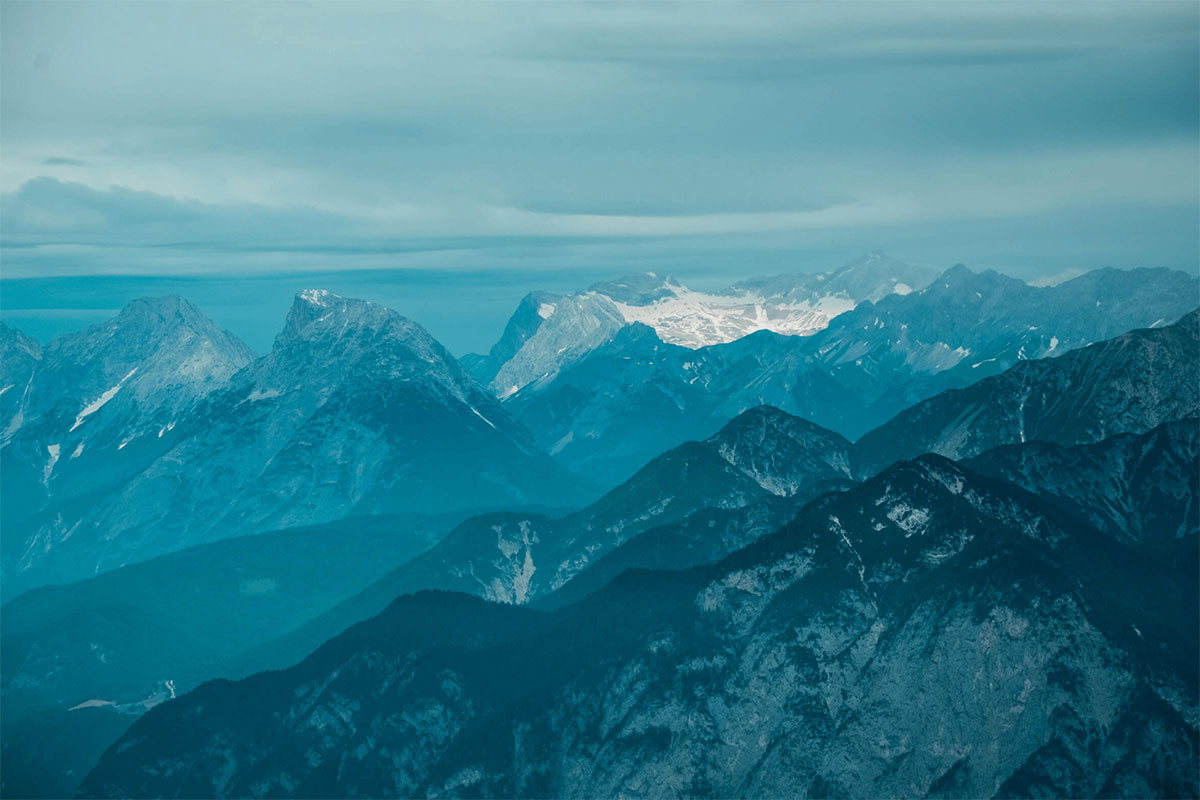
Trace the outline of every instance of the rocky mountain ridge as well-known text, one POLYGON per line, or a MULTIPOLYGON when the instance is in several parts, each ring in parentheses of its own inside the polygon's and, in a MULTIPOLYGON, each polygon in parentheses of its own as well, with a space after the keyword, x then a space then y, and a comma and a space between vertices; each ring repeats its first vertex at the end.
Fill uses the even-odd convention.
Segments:
POLYGON ((94 796, 386 795, 491 796, 615 795, 817 796, 1172 795, 1197 793, 1197 662, 1196 574, 1173 567, 1186 554, 1195 567, 1195 542, 1166 550, 1123 544, 1044 505, 1033 495, 929 456, 894 466, 859 488, 820 499, 788 526, 711 566, 678 573, 633 572, 583 602, 549 615, 435 592, 399 598, 385 613, 336 637, 296 667, 234 683, 217 681, 148 713, 105 755, 82 789, 94 796), (1126 568, 1132 559, 1141 567, 1134 581, 1126 568))

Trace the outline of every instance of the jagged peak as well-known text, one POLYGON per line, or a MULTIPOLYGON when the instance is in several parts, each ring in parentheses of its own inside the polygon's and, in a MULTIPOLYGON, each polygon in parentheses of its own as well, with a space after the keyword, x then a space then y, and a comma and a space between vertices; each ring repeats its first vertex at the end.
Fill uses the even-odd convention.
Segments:
POLYGON ((977 274, 960 261, 944 271, 940 277, 945 280, 962 280, 971 278, 977 274))
POLYGON ((296 300, 309 305, 320 308, 328 307, 332 301, 342 299, 341 297, 323 289, 305 289, 296 294, 296 300))
POLYGON ((633 322, 625 325, 618 330, 609 341, 607 346, 619 348, 634 344, 651 345, 657 347, 665 344, 653 327, 641 322, 633 322))
POLYGON ((766 424, 777 429, 792 429, 802 428, 840 438, 838 434, 806 419, 789 413, 771 405, 763 404, 745 410, 728 422, 711 439, 716 440, 736 432, 750 425, 766 424))
POLYGON ((0 322, 0 347, 6 348, 14 348, 23 352, 35 359, 40 359, 42 355, 42 346, 37 340, 29 336, 22 331, 5 323, 0 322))
POLYGON ((684 285, 672 277, 652 272, 646 272, 635 275, 629 275, 613 280, 593 284, 587 291, 605 295, 615 302, 629 305, 647 305, 663 298, 672 296, 687 289, 684 285))
POLYGON ((450 371, 452 381, 469 378, 455 359, 423 327, 392 309, 370 301, 344 297, 328 291, 306 290, 296 295, 283 329, 275 339, 273 355, 283 357, 286 363, 298 358, 307 363, 313 359, 315 352, 335 370, 372 362, 387 370, 394 370, 398 358, 407 362, 441 366, 450 371))
POLYGON ((370 301, 343 297, 327 290, 305 289, 296 294, 286 320, 284 329, 277 338, 276 343, 307 338, 316 333, 315 323, 337 319, 340 328, 352 323, 357 327, 377 328, 390 321, 408 321, 396 311, 370 301))
POLYGON ((867 484, 885 488, 884 493, 891 492, 898 488, 915 484, 924 486, 937 492, 955 495, 961 494, 969 481, 970 475, 957 463, 953 460, 934 453, 926 453, 911 459, 897 461, 869 480, 867 484))
POLYGON ((925 291, 934 292, 967 288, 998 287, 1005 286, 1015 288, 1027 288, 1027 284, 1020 280, 1000 273, 992 269, 988 269, 976 272, 961 263, 957 263, 942 273, 938 278, 933 281, 925 291))
POLYGON ((120 327, 157 328, 170 327, 181 324, 193 329, 206 331, 216 331, 216 324, 189 301, 178 295, 166 295, 155 297, 142 297, 131 301, 119 312, 115 323, 120 327))
POLYGON ((764 404, 747 409, 739 414, 724 425, 710 440, 720 440, 739 433, 747 427, 765 424, 775 428, 801 423, 811 424, 801 418, 790 414, 774 406, 764 404))
POLYGON ((838 433, 772 406, 763 404, 746 410, 725 424, 718 432, 707 439, 706 444, 717 447, 725 454, 726 450, 736 450, 749 443, 752 448, 766 447, 771 450, 782 446, 789 447, 789 443, 802 448, 808 455, 822 460, 827 454, 842 453, 847 457, 852 444, 838 433))
POLYGON ((879 250, 873 250, 865 253, 844 263, 829 274, 837 274, 851 271, 860 267, 875 268, 886 266, 910 267, 906 263, 894 258, 879 250))
POLYGON ((534 291, 526 294, 521 300, 516 310, 510 319, 509 325, 526 320, 536 328, 545 320, 552 316, 561 304, 568 299, 564 295, 542 291, 534 291))
POLYGON ((44 351, 73 359, 93 360, 99 352, 111 353, 103 361, 112 361, 112 353, 121 353, 115 358, 122 363, 147 357, 154 353, 169 352, 173 346, 188 341, 207 342, 223 353, 223 359, 238 367, 255 357, 249 347, 233 334, 219 328, 215 322, 185 298, 175 295, 137 298, 127 303, 116 316, 98 324, 55 338, 44 351))

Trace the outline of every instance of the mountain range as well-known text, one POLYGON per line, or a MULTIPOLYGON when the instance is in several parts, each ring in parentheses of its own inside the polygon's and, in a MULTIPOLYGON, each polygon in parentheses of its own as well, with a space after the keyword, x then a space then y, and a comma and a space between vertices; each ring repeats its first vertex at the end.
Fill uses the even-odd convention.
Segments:
POLYGON ((1115 433, 1140 432, 1163 423, 1188 417, 1200 403, 1200 311, 1194 311, 1166 327, 1136 330, 1065 354, 1058 358, 1022 362, 1000 375, 980 381, 962 390, 948 391, 906 409, 856 442, 854 454, 860 470, 872 471, 900 459, 931 451, 953 458, 969 457, 1001 444, 1038 440, 1067 445, 1097 441, 1115 433))
POLYGON ((529 434, 418 325, 381 306, 312 290, 298 294, 271 352, 257 360, 180 298, 135 302, 113 322, 51 344, 33 372, 29 404, 17 410, 22 419, 4 448, 6 491, 4 572, 6 596, 36 585, 69 580, 214 539, 336 520, 351 514, 444 513, 508 506, 574 506, 593 491, 537 449, 529 434), (167 317, 166 309, 175 309, 184 322, 168 326, 188 347, 152 335, 167 317), (100 375, 71 394, 67 368, 100 375), (200 358, 215 351, 228 357, 207 362, 200 358), (45 491, 40 495, 25 488, 40 483, 45 491), (179 376, 197 380, 180 385, 179 376))
POLYGON ((693 291, 671 277, 648 273, 597 283, 584 292, 568 295, 535 292, 522 299, 500 338, 486 356, 472 354, 464 357, 464 364, 503 399, 532 382, 546 378, 607 340, 624 324, 639 323, 652 327, 663 342, 693 349, 733 341, 760 330, 804 336, 826 327, 833 318, 865 300, 877 301, 890 294, 905 294, 924 287, 937 276, 932 270, 902 263, 881 253, 869 253, 834 270, 812 274, 790 274, 739 282, 725 289, 710 293, 693 291))
POLYGON ((1194 511, 1195 437, 1187 434, 1200 409, 1200 310, 1172 324, 1130 332, 1059 357, 1021 361, 1003 373, 961 390, 948 390, 911 408, 855 443, 774 407, 760 406, 742 413, 712 437, 667 451, 591 507, 559 521, 516 516, 472 519, 383 582, 369 611, 379 612, 388 598, 422 589, 448 589, 519 604, 570 586, 571 578, 594 590, 623 569, 635 567, 681 567, 715 559, 749 543, 765 523, 779 525, 800 508, 785 501, 813 490, 828 491, 870 478, 893 463, 931 453, 962 460, 989 450, 991 471, 1035 492, 1067 486, 1066 474, 1095 489, 1089 497, 1077 487, 1060 490, 1077 498, 1075 512, 1106 502, 1119 518, 1083 517, 1102 530, 1115 531, 1122 520, 1141 537, 1164 538, 1130 517, 1133 508, 1160 508, 1166 525, 1186 534, 1194 511), (1034 445, 1076 445, 1056 470, 1048 453, 1004 450, 1004 446, 1034 445), (999 467, 1006 452, 1036 465, 1041 482, 999 467), (1020 402, 1027 395, 1047 398, 1042 405, 1027 401, 1021 418, 1020 402), (611 557, 608 566, 589 576, 590 566, 611 557), (1136 445, 1153 432, 1164 440, 1136 445), (1132 460, 1132 453, 1142 453, 1145 464, 1132 460))
MULTIPOLYGON (((1182 273, 1165 270, 1099 270, 1052 287, 1034 287, 993 272, 976 274, 960 266, 949 270, 923 290, 862 302, 809 336, 786 336, 763 330, 727 343, 691 349, 669 343, 651 326, 637 323, 620 327, 596 347, 587 336, 575 337, 579 348, 558 353, 539 346, 537 334, 514 354, 531 383, 505 380, 491 386, 511 412, 533 432, 538 442, 567 466, 604 485, 619 483, 652 456, 683 441, 707 437, 735 415, 757 405, 770 404, 853 439, 880 425, 905 408, 949 388, 963 387, 1005 370, 1023 360, 1054 356, 1137 328, 1167 325, 1194 308, 1200 295, 1200 282, 1182 273)), ((553 314, 538 330, 551 328, 553 314)))
MULTIPOLYGON (((627 322, 617 306, 647 308, 679 295, 670 281, 615 281, 578 296, 528 296, 489 358, 504 360, 497 374, 542 374, 512 394, 487 390, 417 324, 379 305, 314 290, 300 292, 270 352, 259 358, 180 297, 134 301, 114 319, 42 346, 4 327, 1 464, 4 470, 1 571, 5 599, 33 586, 68 581, 206 541, 334 520, 353 514, 437 513, 578 508, 671 447, 710 436, 744 410, 768 404, 852 438, 946 387, 967 386, 1025 360, 1056 355, 1140 325, 1165 325, 1187 310, 1200 286, 1194 277, 1164 270, 1099 270, 1053 287, 1036 288, 1003 276, 952 268, 923 289, 895 291, 900 278, 921 282, 905 266, 874 255, 822 276, 793 276, 747 283, 723 298, 758 290, 797 304, 815 285, 839 295, 871 296, 807 337, 762 330, 722 344, 690 348, 665 342, 649 324, 627 322)), ((926 450, 964 456, 942 442, 901 442, 884 431, 894 451, 875 455, 866 472, 926 450)), ((1186 364, 1180 367, 1180 392, 1188 393, 1186 364)), ((978 453, 1008 438, 976 446, 978 453)))
POLYGON ((1183 796, 1196 793, 1196 542, 1157 546, 1120 542, 1005 482, 979 476, 935 455, 893 466, 859 488, 826 496, 809 505, 791 524, 715 564, 681 572, 632 572, 581 602, 551 614, 440 593, 405 595, 378 616, 337 636, 295 667, 234 682, 216 681, 146 714, 104 755, 82 786, 87 796, 235 796, 273 794, 313 796, 612 796, 624 793, 732 796, 1030 795, 1183 796))
POLYGON ((43 345, 0 326, 0 467, 4 468, 0 664, 0 796, 522 795, 1195 795, 1200 733, 1196 535, 1200 535, 1200 281, 1168 270, 1102 270, 1044 289, 959 267, 929 278, 876 254, 824 276, 781 276, 702 295, 658 275, 616 280, 575 295, 527 295, 491 354, 455 360, 417 324, 381 306, 310 289, 298 294, 270 353, 257 356, 179 297, 136 301, 109 322, 43 345), (854 307, 828 319, 802 315, 841 298, 854 307), (768 309, 757 329, 737 329, 751 301, 768 309))

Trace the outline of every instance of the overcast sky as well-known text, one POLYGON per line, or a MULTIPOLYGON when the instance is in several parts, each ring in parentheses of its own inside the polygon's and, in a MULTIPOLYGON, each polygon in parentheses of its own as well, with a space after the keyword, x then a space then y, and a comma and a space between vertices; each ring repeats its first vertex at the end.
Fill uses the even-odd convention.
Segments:
POLYGON ((292 285, 352 283, 361 295, 403 293, 405 273, 419 285, 495 295, 485 323, 501 320, 526 288, 583 286, 594 279, 653 268, 705 286, 754 275, 830 268, 868 249, 937 268, 961 262, 1029 278, 1082 267, 1159 265, 1197 270, 1199 188, 1197 3, 695 3, 684 5, 465 3, 311 4, 3 2, 0 6, 0 229, 5 315, 49 333, 53 312, 70 315, 63 287, 127 286, 91 302, 104 307, 155 281, 181 281, 212 297, 246 280, 273 287, 258 310, 278 329, 292 285), (92 276, 69 285, 49 278, 92 276))

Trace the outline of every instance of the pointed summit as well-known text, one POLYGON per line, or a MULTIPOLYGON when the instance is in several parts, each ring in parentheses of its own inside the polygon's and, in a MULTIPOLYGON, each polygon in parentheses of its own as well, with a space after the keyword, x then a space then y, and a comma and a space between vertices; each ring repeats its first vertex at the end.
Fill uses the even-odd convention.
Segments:
POLYGON ((666 298, 672 297, 687 291, 686 287, 669 276, 661 276, 653 272, 648 272, 635 275, 627 276, 614 280, 594 284, 587 290, 605 295, 617 303, 636 306, 644 306, 666 298))
POLYGON ((165 405, 180 411, 222 383, 253 359, 253 352, 234 335, 219 328, 211 319, 184 298, 172 296, 139 298, 128 303, 115 318, 54 340, 45 348, 30 409, 35 413, 49 409, 69 394, 80 395, 66 406, 85 404, 130 376, 122 391, 137 397, 144 410, 165 405))
POLYGON ((761 405, 743 412, 706 441, 727 461, 751 477, 764 488, 776 495, 787 496, 795 494, 800 488, 817 482, 851 478, 850 442, 837 433, 768 405, 761 405))
MULTIPOLYGON (((51 558, 76 531, 60 512, 79 506, 80 497, 98 497, 147 467, 170 441, 165 434, 190 415, 254 357, 247 346, 179 296, 135 299, 110 320, 56 339, 43 349, 40 358, 26 362, 20 387, 7 377, 18 361, 5 358, 6 389, 0 403, 6 459, 1 503, 15 521, 45 510, 49 520, 38 532, 27 531, 22 547, 6 548, 0 568, 7 581, 4 591, 19 591, 26 579, 41 567, 40 559, 51 558), (27 549, 28 543, 38 536, 45 546, 27 549)), ((53 574, 53 570, 40 576, 40 581, 72 579, 82 573, 53 574)))
POLYGON ((910 266, 878 250, 873 250, 848 261, 837 269, 832 271, 831 275, 846 273, 860 269, 871 269, 876 270, 897 267, 907 270, 910 266))
POLYGON ((943 272, 941 276, 942 281, 953 282, 968 280, 977 274, 960 261, 943 272))
POLYGON ((32 364, 42 358, 42 347, 40 343, 17 329, 0 322, 0 380, 6 381, 0 387, 7 386, 14 382, 12 376, 18 373, 28 373, 32 368, 32 364))
POLYGON ((904 295, 925 288, 936 277, 936 272, 927 268, 911 265, 891 257, 880 251, 872 251, 847 262, 837 269, 823 275, 825 291, 841 291, 857 302, 869 301, 877 302, 892 294, 904 295))
POLYGON ((1002 274, 991 269, 975 272, 960 262, 948 269, 932 282, 929 288, 933 291, 943 291, 948 289, 954 292, 980 293, 995 298, 1003 294, 1022 293, 1028 286, 1022 281, 1002 274))
POLYGON ((187 327, 198 330, 206 330, 214 326, 211 320, 187 300, 177 295, 168 295, 159 297, 142 297, 129 302, 116 317, 117 325, 124 329, 139 328, 151 330, 167 330, 179 326, 187 327))
POLYGON ((287 316, 284 327, 276 340, 276 348, 294 340, 309 340, 320 337, 324 331, 334 327, 341 335, 351 328, 377 330, 392 322, 412 323, 393 310, 370 301, 343 297, 326 290, 306 289, 297 293, 287 316))

